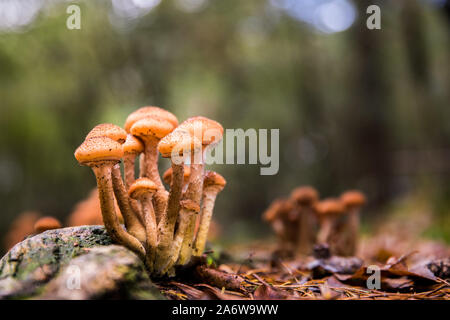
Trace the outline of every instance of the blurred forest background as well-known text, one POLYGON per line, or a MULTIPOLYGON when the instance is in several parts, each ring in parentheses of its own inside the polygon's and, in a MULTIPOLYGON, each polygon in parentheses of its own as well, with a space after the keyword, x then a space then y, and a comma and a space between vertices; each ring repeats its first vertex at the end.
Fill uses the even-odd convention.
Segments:
MULTIPOLYGON (((105 121, 122 125, 130 112, 144 105, 157 105, 172 111, 181 121, 190 116, 203 115, 218 120, 226 128, 280 128, 280 170, 276 176, 259 176, 260 165, 217 165, 212 168, 227 178, 228 185, 218 198, 215 218, 221 225, 223 239, 241 240, 266 235, 269 228, 260 219, 261 214, 274 198, 288 194, 296 186, 307 184, 315 186, 323 196, 336 196, 346 189, 359 188, 367 194, 370 204, 363 213, 364 230, 393 216, 408 220, 419 217, 421 235, 450 242, 450 32, 449 2, 418 0, 314 0, 126 0, 100 1, 0 0, 0 234, 4 234, 15 216, 26 210, 34 210, 64 220, 76 203, 88 195, 96 182, 90 169, 77 165, 73 152, 94 125, 105 121), (381 7, 381 30, 366 29, 366 7, 375 3, 381 7), (81 7, 81 30, 66 29, 67 6, 74 3, 81 7)), ((170 164, 162 160, 161 172, 170 164)))

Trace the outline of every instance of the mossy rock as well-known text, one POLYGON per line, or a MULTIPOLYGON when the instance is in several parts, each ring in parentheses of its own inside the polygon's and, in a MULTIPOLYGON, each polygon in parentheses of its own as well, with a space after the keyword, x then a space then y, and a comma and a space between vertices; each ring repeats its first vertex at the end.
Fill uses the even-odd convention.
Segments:
POLYGON ((7 299, 163 299, 159 291, 149 278, 141 261, 134 253, 124 247, 113 244, 103 226, 83 226, 52 230, 28 238, 13 247, 0 261, 0 298, 7 299))

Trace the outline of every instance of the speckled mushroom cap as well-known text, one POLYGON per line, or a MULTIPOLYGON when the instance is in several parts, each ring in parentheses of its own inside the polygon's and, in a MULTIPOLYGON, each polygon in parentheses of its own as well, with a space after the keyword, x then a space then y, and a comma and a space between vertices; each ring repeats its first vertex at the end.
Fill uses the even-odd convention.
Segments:
POLYGON ((138 121, 148 116, 156 116, 170 122, 174 127, 178 126, 178 121, 175 115, 168 111, 158 107, 154 106, 145 106, 131 113, 127 118, 125 122, 125 126, 124 127, 127 132, 131 132, 131 127, 138 121))
POLYGON ((166 136, 175 129, 175 126, 169 121, 165 119, 155 116, 147 116, 134 123, 130 130, 133 135, 142 139, 145 139, 149 137, 153 137, 159 140, 166 136))
MULTIPOLYGON (((172 179, 173 170, 172 167, 170 167, 164 172, 163 176, 163 180, 166 184, 170 184, 172 179)), ((190 175, 190 167, 186 165, 184 165, 184 172, 183 170, 184 177, 184 181, 185 183, 189 181, 188 180, 190 175)))
POLYGON ((125 143, 123 144, 123 148, 124 154, 139 154, 143 152, 144 150, 144 146, 141 140, 130 134, 128 134, 125 143))
POLYGON ((184 151, 189 151, 193 152, 200 149, 201 145, 199 140, 192 136, 186 131, 177 127, 174 131, 167 135, 159 141, 158 146, 158 151, 161 153, 162 157, 168 158, 172 156, 172 152, 175 148, 179 151, 179 155, 183 155, 184 151))
POLYGON ((191 211, 193 211, 197 213, 200 212, 200 207, 196 202, 189 199, 184 200, 180 201, 180 205, 181 207, 191 211))
POLYGON ((291 192, 291 198, 299 204, 302 205, 311 205, 318 201, 319 197, 319 195, 316 189, 310 186, 304 186, 296 188, 291 192))
POLYGON ((319 202, 315 205, 316 212, 317 212, 319 216, 330 216, 343 214, 345 212, 345 208, 343 204, 339 199, 329 198, 330 199, 326 199, 319 202))
POLYGON ((148 194, 152 194, 157 191, 157 186, 151 179, 144 177, 145 178, 140 178, 135 181, 130 187, 128 193, 131 198, 135 199, 139 199, 142 195, 148 194))
POLYGON ((47 217, 43 217, 36 221, 34 225, 34 229, 36 233, 41 233, 48 230, 56 229, 61 228, 61 224, 60 221, 55 218, 50 216, 45 216, 47 217))
POLYGON ((120 127, 116 125, 108 123, 103 123, 105 124, 100 124, 96 126, 90 131, 86 137, 86 141, 88 139, 99 137, 107 137, 122 144, 126 141, 127 135, 126 131, 120 127))
POLYGON ((74 154, 79 163, 85 165, 89 165, 109 161, 118 162, 123 156, 123 150, 121 144, 107 137, 95 137, 86 140, 77 148, 74 154))
POLYGON ((360 207, 364 205, 366 203, 366 199, 365 195, 361 192, 357 190, 351 190, 344 193, 340 196, 340 198, 342 202, 347 209, 360 207))
POLYGON ((204 176, 203 184, 204 188, 208 187, 209 186, 216 186, 220 188, 221 191, 225 186, 226 184, 226 182, 225 178, 216 172, 212 171, 207 171, 204 176))
POLYGON ((217 143, 222 139, 223 135, 223 128, 221 124, 216 121, 200 116, 198 116, 189 118, 180 124, 178 128, 184 130, 188 131, 191 135, 202 141, 202 143, 204 146, 217 143))

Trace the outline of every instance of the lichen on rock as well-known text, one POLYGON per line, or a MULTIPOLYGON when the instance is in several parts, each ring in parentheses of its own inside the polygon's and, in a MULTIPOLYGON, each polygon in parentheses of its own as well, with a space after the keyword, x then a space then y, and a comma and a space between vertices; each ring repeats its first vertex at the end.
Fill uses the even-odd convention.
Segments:
POLYGON ((150 280, 140 259, 131 251, 121 246, 113 245, 111 240, 103 226, 84 226, 52 230, 30 237, 13 247, 0 261, 0 299, 102 299, 113 298, 134 299, 161 299, 162 296, 150 280))

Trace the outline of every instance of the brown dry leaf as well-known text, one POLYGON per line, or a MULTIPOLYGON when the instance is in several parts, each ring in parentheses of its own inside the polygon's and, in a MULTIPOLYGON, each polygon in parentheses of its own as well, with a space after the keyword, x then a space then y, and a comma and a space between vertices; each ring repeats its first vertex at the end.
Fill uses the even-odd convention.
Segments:
POLYGON ((208 267, 204 265, 201 265, 196 268, 196 276, 203 282, 209 283, 217 287, 223 287, 229 290, 236 291, 246 291, 242 285, 244 281, 244 278, 237 274, 232 274, 219 270, 208 267))
POLYGON ((232 294, 225 292, 224 291, 206 284, 199 284, 195 286, 204 288, 202 296, 198 299, 203 300, 244 300, 246 299, 242 296, 236 293, 237 294, 232 294))

